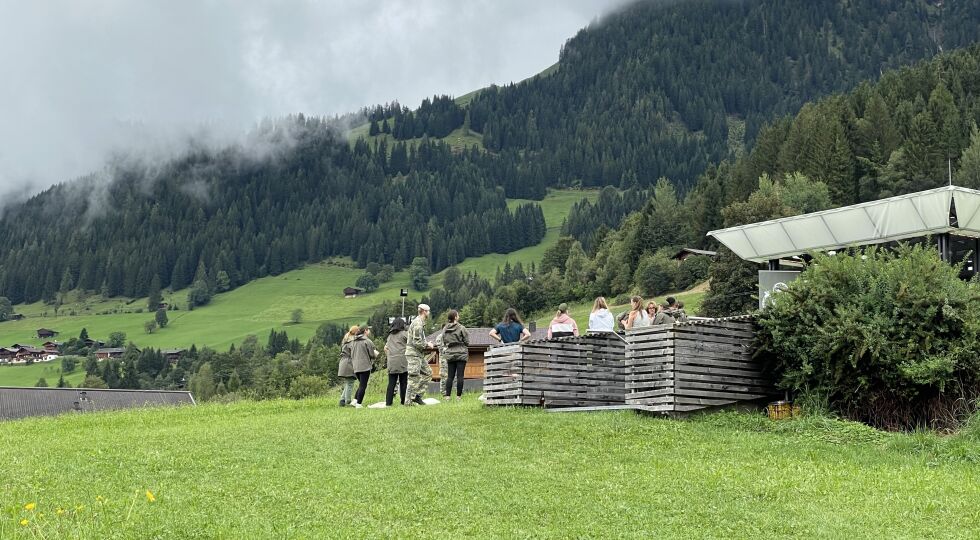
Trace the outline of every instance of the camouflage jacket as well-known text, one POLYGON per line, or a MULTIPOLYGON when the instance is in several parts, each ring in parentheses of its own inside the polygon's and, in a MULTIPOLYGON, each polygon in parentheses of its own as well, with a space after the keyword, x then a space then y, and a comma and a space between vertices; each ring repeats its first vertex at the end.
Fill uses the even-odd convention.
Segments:
POLYGON ((420 317, 415 317, 409 326, 407 332, 407 343, 406 354, 410 354, 422 356, 426 347, 426 339, 424 327, 424 320, 420 317))

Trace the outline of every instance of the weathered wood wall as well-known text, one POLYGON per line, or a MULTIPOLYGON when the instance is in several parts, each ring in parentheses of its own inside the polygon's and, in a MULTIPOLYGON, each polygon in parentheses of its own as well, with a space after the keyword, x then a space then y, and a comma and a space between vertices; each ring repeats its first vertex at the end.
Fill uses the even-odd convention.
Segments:
POLYGON ((638 329, 627 333, 626 363, 627 367, 626 404, 640 406, 646 410, 668 413, 680 413, 768 397, 778 394, 770 381, 763 374, 759 365, 752 359, 755 328, 751 320, 743 318, 698 321, 638 329))
POLYGON ((752 320, 746 317, 704 320, 639 329, 628 332, 625 338, 604 334, 523 343, 492 348, 486 355, 486 374, 484 388, 487 405, 529 405, 549 407, 596 407, 625 406, 651 412, 680 413, 771 397, 778 394, 752 357, 755 329, 752 320))
POLYGON ((485 354, 486 377, 483 386, 487 405, 530 405, 550 407, 581 407, 625 405, 626 379, 625 344, 621 338, 614 335, 597 334, 578 337, 561 338, 495 347, 485 354))

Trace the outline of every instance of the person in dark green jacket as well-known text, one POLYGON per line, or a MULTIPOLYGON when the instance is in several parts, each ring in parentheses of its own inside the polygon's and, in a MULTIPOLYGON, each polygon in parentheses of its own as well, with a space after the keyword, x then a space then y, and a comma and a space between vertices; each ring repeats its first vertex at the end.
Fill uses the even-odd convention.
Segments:
POLYGON ((447 399, 452 396, 452 388, 454 380, 456 381, 457 393, 456 401, 460 401, 463 390, 465 368, 468 356, 469 339, 467 329, 458 322, 459 314, 457 310, 450 310, 447 315, 447 324, 444 328, 442 336, 443 346, 445 350, 447 370, 445 393, 447 399))
POLYGON ((388 384, 386 392, 386 406, 392 406, 394 397, 395 386, 398 385, 400 394, 400 404, 405 405, 408 377, 408 366, 406 357, 407 335, 405 319, 395 318, 391 326, 385 347, 388 375, 388 384))
POLYGON ((374 366, 374 359, 378 357, 378 352, 373 342, 369 339, 370 335, 370 327, 364 326, 359 329, 357 336, 350 344, 350 354, 354 372, 359 384, 352 405, 356 408, 361 408, 369 379, 371 373, 374 366))

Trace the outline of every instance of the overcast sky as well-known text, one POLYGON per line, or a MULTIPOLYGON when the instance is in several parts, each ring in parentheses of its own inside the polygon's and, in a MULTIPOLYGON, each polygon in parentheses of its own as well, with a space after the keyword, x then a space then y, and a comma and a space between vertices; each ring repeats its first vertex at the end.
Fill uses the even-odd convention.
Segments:
POLYGON ((343 0, 276 2, 217 0, 29 0, 0 0, 0 201, 99 169, 109 151, 134 147, 172 150, 184 134, 206 127, 225 136, 241 133, 260 119, 298 112, 316 115, 344 114, 364 106, 396 100, 413 108, 432 93, 459 95, 490 84, 521 80, 555 63, 562 43, 599 16, 623 4, 625 0, 343 0))

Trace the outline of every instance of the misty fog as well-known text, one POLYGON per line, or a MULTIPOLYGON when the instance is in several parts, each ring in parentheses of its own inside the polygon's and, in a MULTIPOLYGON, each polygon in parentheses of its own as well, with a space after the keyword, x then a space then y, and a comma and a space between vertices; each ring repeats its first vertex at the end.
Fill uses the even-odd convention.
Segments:
POLYGON ((561 44, 598 16, 622 4, 625 0, 480 0, 273 2, 183 2, 106 0, 74 1, 0 2, 0 119, 0 201, 15 198, 99 169, 110 153, 138 153, 160 156, 179 151, 191 137, 217 144, 237 137, 263 118, 298 113, 332 116, 395 100, 414 108, 426 96, 445 93, 457 96, 492 83, 503 84, 530 76, 556 62, 561 44))

